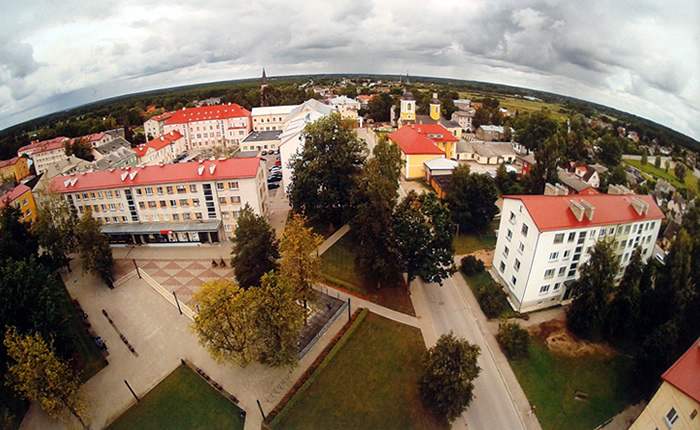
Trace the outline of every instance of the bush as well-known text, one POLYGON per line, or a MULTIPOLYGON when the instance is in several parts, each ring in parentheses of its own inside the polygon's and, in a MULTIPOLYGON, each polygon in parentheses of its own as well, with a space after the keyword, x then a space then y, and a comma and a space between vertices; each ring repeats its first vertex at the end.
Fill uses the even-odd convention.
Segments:
POLYGON ((488 318, 497 318, 504 312, 509 309, 506 295, 499 286, 493 283, 480 292, 477 299, 482 310, 488 318))
POLYGON ((468 276, 472 276, 485 270, 484 264, 482 260, 478 259, 474 255, 469 255, 461 258, 461 269, 464 274, 468 276))
POLYGON ((528 332, 517 324, 517 323, 504 321, 499 324, 497 339, 502 349, 508 358, 515 359, 526 357, 528 355, 529 339, 530 341, 528 332))

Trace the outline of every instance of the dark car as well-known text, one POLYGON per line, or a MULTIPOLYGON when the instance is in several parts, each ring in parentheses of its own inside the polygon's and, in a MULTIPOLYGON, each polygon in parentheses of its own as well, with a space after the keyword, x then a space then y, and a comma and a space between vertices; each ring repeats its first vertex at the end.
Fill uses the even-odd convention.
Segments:
POLYGON ((268 182, 267 186, 268 190, 279 188, 280 186, 279 182, 268 182))
POLYGON ((272 177, 268 177, 267 182, 270 183, 274 182, 278 182, 282 180, 282 177, 280 176, 270 176, 272 177))

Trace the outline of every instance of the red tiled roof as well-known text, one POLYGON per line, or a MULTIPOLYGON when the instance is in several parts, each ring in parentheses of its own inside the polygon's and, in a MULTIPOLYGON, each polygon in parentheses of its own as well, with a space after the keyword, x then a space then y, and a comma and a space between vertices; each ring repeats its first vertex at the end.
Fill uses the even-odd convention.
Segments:
POLYGON ((27 185, 23 184, 19 184, 11 190, 1 195, 0 196, 0 208, 4 208, 7 204, 12 202, 19 197, 28 191, 32 191, 27 185))
POLYGON ((409 126, 403 126, 398 130, 388 135, 389 139, 398 145, 403 153, 408 155, 413 154, 444 154, 444 151, 437 147, 431 139, 421 134, 413 128, 409 126))
POLYGON ((201 163, 196 161, 186 163, 168 164, 160 166, 149 166, 134 168, 114 169, 53 177, 50 186, 50 190, 58 192, 69 192, 146 185, 153 185, 171 183, 181 183, 203 181, 254 178, 260 167, 260 157, 251 158, 234 158, 222 160, 208 160, 201 163), (71 179, 75 179, 75 183, 71 185, 66 182, 71 179), (212 166, 215 166, 212 173, 212 166))
POLYGON ((156 115, 150 118, 150 119, 158 121, 162 121, 166 120, 172 116, 175 112, 169 111, 163 113, 162 114, 156 115))
POLYGON ((441 142, 455 142, 459 140, 448 130, 440 124, 436 123, 434 124, 413 124, 409 126, 414 128, 417 132, 429 138, 434 141, 441 142))
POLYGON ((16 156, 12 158, 7 160, 0 160, 0 168, 2 168, 16 164, 19 160, 20 157, 16 156))
POLYGON ((171 132, 154 138, 149 141, 145 144, 140 145, 132 149, 138 157, 143 157, 147 152, 150 147, 156 151, 157 151, 165 147, 182 138, 182 134, 177 131, 171 131, 171 132))
POLYGON ((177 124, 208 120, 216 120, 239 117, 248 117, 252 114, 238 104, 232 103, 233 104, 205 106, 194 108, 188 108, 175 111, 165 122, 165 124, 177 124))
POLYGON ((648 195, 622 195, 594 194, 581 196, 576 194, 563 196, 541 195, 507 195, 502 198, 518 199, 522 202, 540 231, 544 231, 587 227, 600 225, 615 224, 648 220, 664 219, 664 215, 654 201, 653 197, 648 195), (570 201, 578 202, 584 200, 595 207, 592 221, 585 217, 579 222, 569 207, 570 201), (638 214, 630 202, 636 197, 649 204, 648 212, 642 216, 638 214))
POLYGON ((592 195, 599 194, 601 193, 594 188, 592 187, 588 187, 590 188, 586 188, 577 193, 579 195, 592 195))
POLYGON ((700 339, 697 339, 691 346, 662 376, 662 379, 672 385, 685 394, 697 402, 700 402, 700 339))
POLYGON ((18 149, 18 154, 26 152, 32 154, 44 152, 58 149, 64 147, 64 142, 70 138, 65 137, 62 136, 42 141, 38 141, 22 147, 18 149))
POLYGON ((91 142, 100 140, 101 139, 105 136, 105 132, 99 132, 97 133, 93 133, 82 137, 81 139, 85 139, 87 142, 91 142))

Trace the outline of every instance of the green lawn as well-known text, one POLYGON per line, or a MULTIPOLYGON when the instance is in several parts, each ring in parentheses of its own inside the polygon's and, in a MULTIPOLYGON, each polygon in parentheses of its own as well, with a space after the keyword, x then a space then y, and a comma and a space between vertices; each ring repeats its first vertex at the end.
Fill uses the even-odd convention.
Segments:
POLYGON ((448 429, 447 423, 437 419, 423 406, 419 396, 418 382, 422 369, 422 357, 426 349, 419 329, 401 324, 368 312, 365 319, 356 321, 357 326, 350 329, 331 351, 305 385, 295 395, 272 423, 274 429, 432 429, 448 429))
POLYGON ((480 297, 483 292, 487 290, 493 290, 499 292, 495 303, 491 306, 498 306, 491 317, 513 317, 518 315, 509 304, 505 294, 500 294, 502 288, 492 277, 488 271, 484 271, 471 276, 467 276, 460 270, 461 277, 463 277, 474 294, 487 317, 489 317, 489 312, 483 308, 482 301, 480 297))
POLYGON ((244 429, 244 420, 240 415, 241 409, 225 398, 194 372, 185 365, 181 365, 170 374, 137 403, 129 409, 107 428, 112 429, 235 429, 244 429))
POLYGON ((511 361, 510 363, 531 404, 535 406, 536 414, 543 429, 590 430, 621 411, 628 405, 638 400, 635 394, 631 360, 621 356, 611 358, 598 355, 587 355, 575 358, 558 355, 548 350, 542 341, 532 337, 529 358, 511 361), (588 395, 587 400, 578 400, 574 397, 579 391, 588 395))
POLYGON ((479 250, 486 249, 490 250, 495 248, 497 238, 495 230, 499 228, 499 222, 494 219, 484 231, 480 232, 459 234, 454 236, 453 241, 454 250, 456 255, 468 254, 479 250))
POLYGON ((642 172, 657 178, 661 178, 665 180, 675 187, 678 188, 686 188, 698 193, 698 178, 693 175, 691 170, 687 172, 683 183, 675 176, 671 168, 667 173, 664 168, 656 168, 654 164, 648 163, 643 165, 640 160, 629 160, 625 159, 624 163, 628 164, 642 171, 642 172))
POLYGON ((402 287, 385 287, 378 289, 371 286, 364 280, 360 269, 356 264, 356 257, 355 250, 358 246, 349 232, 339 240, 321 256, 321 274, 327 282, 356 294, 362 297, 395 310, 409 314, 415 315, 407 290, 402 287))
POLYGON ((469 92, 460 92, 460 97, 474 100, 485 97, 490 97, 498 99, 501 107, 504 107, 514 114, 516 110, 520 113, 528 113, 547 109, 550 116, 561 123, 567 119, 567 116, 559 111, 563 107, 557 103, 550 103, 542 101, 523 99, 525 98, 512 97, 499 94, 474 92, 469 92))

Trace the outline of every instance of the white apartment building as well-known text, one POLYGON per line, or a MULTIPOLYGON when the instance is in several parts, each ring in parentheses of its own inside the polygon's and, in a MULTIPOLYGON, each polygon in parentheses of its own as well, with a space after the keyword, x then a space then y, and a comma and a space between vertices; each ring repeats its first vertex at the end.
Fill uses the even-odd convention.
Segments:
POLYGON ((251 113, 240 105, 233 103, 223 105, 205 106, 194 108, 184 108, 175 112, 164 121, 163 134, 177 131, 184 136, 187 150, 212 148, 219 146, 227 147, 233 145, 238 145, 250 132, 252 128, 251 113))
POLYGON ((624 195, 594 194, 590 195, 524 195, 504 196, 492 271, 499 282, 503 284, 511 305, 516 311, 526 312, 560 304, 571 298, 570 282, 579 277, 579 268, 589 257, 589 253, 597 240, 612 240, 621 265, 617 280, 623 274, 633 251, 641 245, 643 260, 648 259, 652 255, 663 214, 650 195, 624 195))
POLYGON ((32 160, 36 173, 39 174, 44 173, 50 166, 64 163, 69 158, 66 154, 65 149, 65 143, 70 139, 66 137, 57 137, 52 139, 36 142, 19 148, 17 155, 22 156, 26 155, 32 160))
POLYGON ((290 114, 288 119, 285 123, 282 132, 279 137, 280 141, 279 150, 282 169, 282 184, 285 191, 291 183, 293 170, 290 166, 290 162, 293 156, 304 147, 304 136, 303 132, 306 125, 334 112, 332 107, 324 104, 314 99, 310 99, 295 108, 290 114))
POLYGON ((175 112, 166 112, 154 116, 144 122, 144 133, 147 140, 150 140, 164 134, 165 121, 172 116, 175 112))
POLYGON ((345 96, 338 96, 328 100, 328 104, 335 109, 340 113, 342 119, 347 119, 358 120, 358 112, 361 107, 361 103, 355 99, 345 96))
POLYGON ((289 115, 298 105, 283 105, 277 106, 253 107, 251 113, 253 131, 272 131, 281 130, 289 115))
POLYGON ((177 131, 173 131, 162 135, 132 149, 137 157, 137 161, 139 165, 152 165, 164 163, 172 163, 175 159, 186 151, 186 145, 184 137, 177 131))
POLYGON ((113 169, 53 177, 49 189, 64 195, 69 202, 76 216, 80 216, 89 209, 94 217, 102 223, 102 230, 113 244, 190 244, 219 242, 230 238, 235 228, 239 212, 247 203, 258 214, 267 216, 269 207, 266 183, 266 171, 264 163, 260 158, 236 158, 129 168, 113 169))

